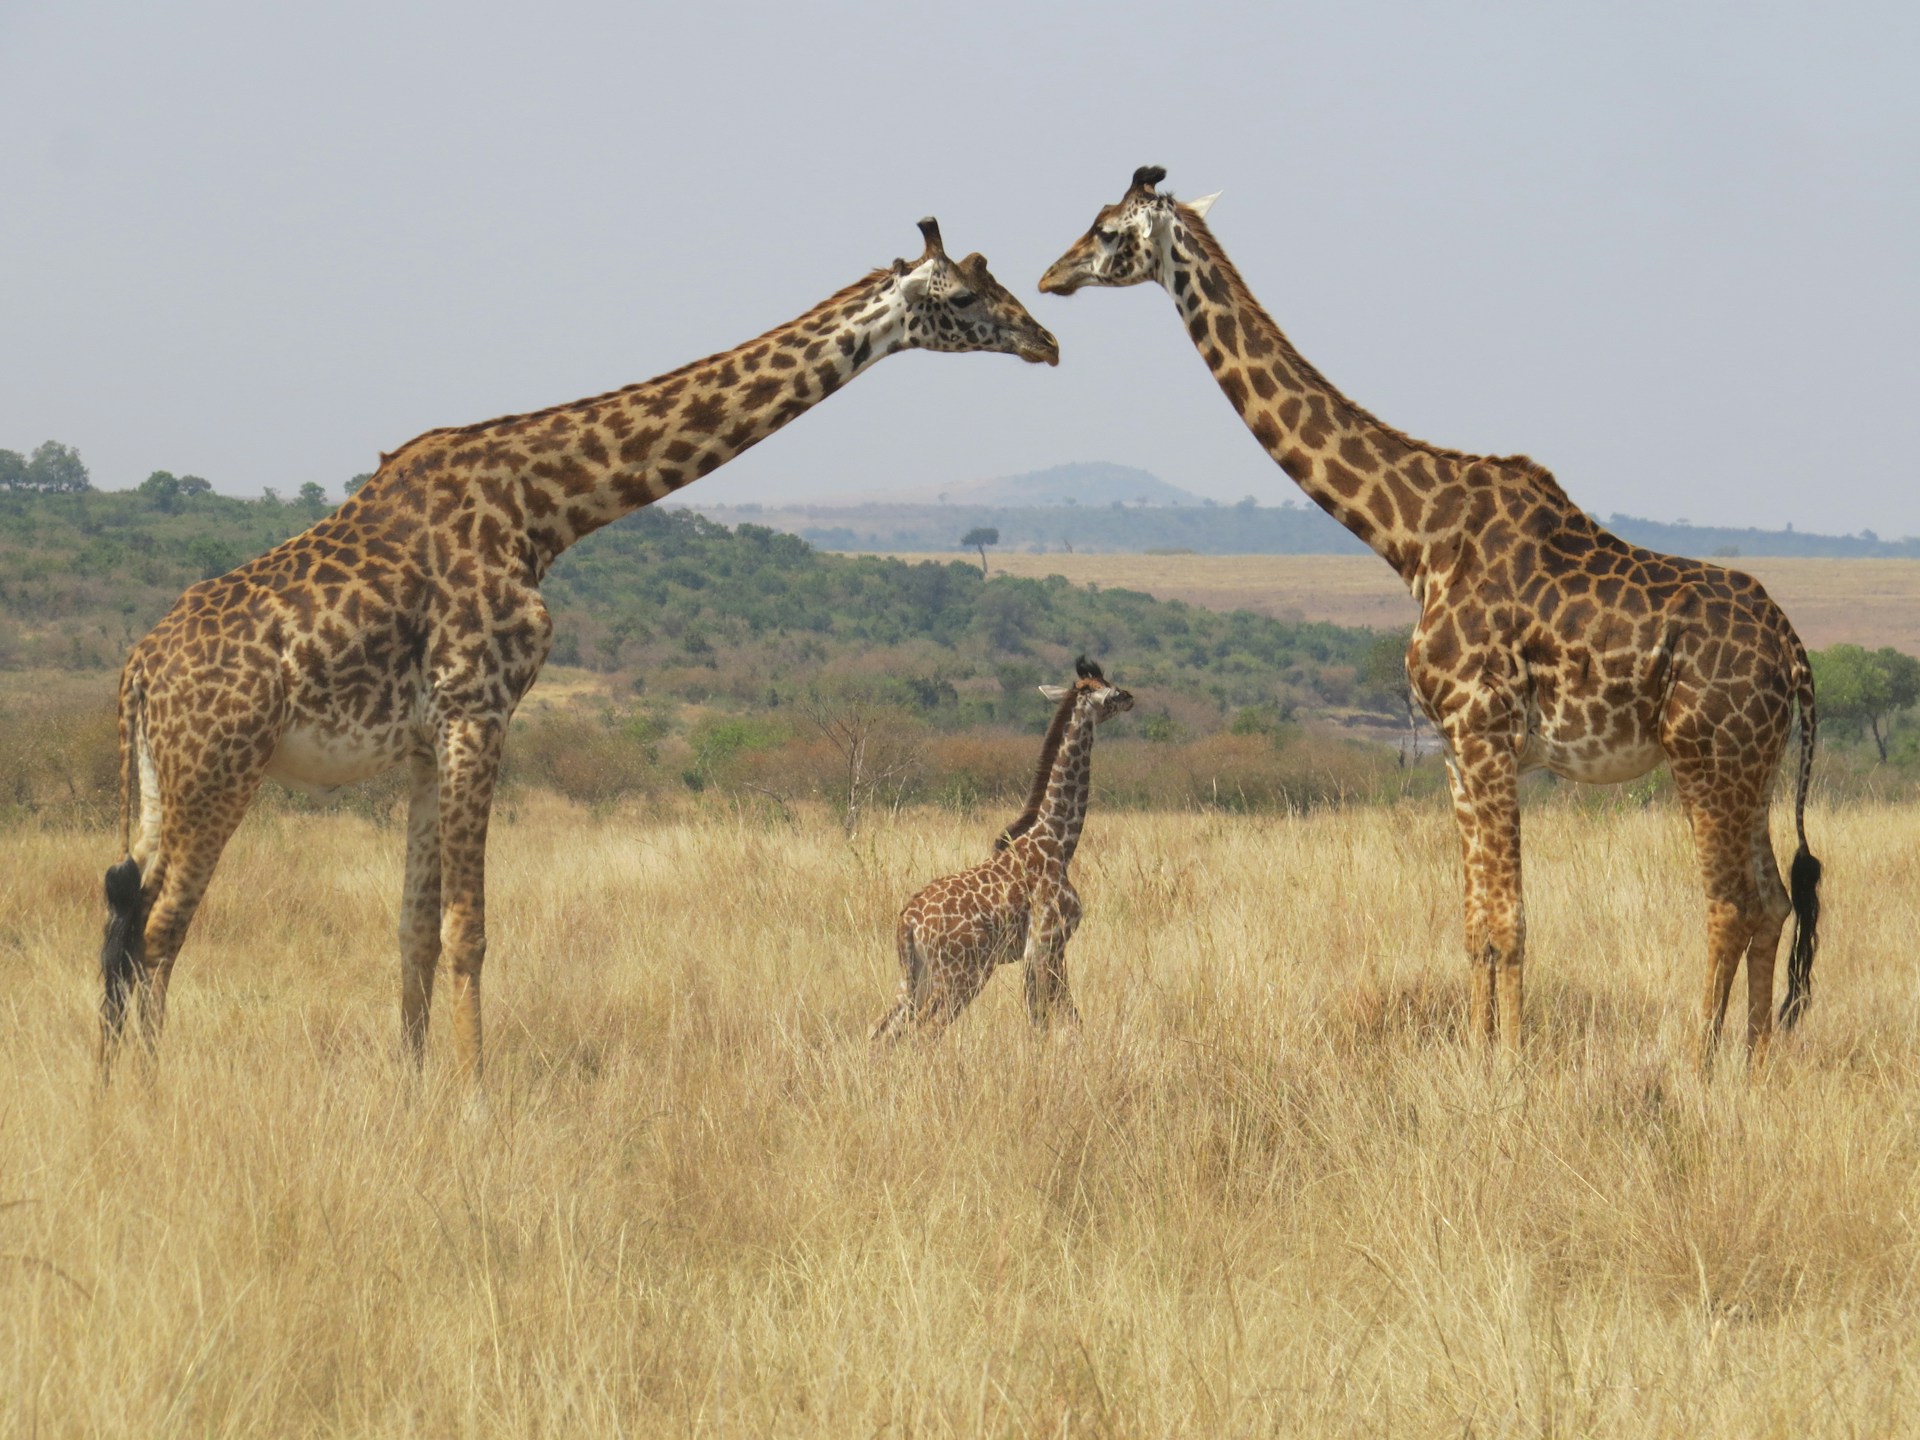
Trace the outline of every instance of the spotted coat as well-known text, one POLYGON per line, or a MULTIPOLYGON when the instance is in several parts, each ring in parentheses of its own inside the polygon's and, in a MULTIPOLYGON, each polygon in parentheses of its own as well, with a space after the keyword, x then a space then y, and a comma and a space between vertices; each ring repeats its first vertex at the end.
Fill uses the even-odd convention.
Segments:
POLYGON ((758 339, 640 384, 549 409, 424 434, 384 458, 376 474, 332 516, 234 571, 191 587, 127 658, 119 693, 124 861, 108 872, 109 928, 103 955, 102 1060, 112 1055, 130 992, 137 994, 149 1037, 159 1030, 171 968, 223 849, 266 775, 300 787, 332 788, 405 763, 412 774, 405 887, 400 918, 403 1035, 416 1060, 422 1053, 436 970, 444 953, 454 982, 455 1045, 463 1068, 477 1078, 481 1064, 479 981, 486 948, 483 863, 491 802, 509 718, 541 669, 553 632, 539 584, 556 558, 584 535, 703 476, 811 408, 883 357, 902 350, 995 351, 1057 364, 1056 342, 996 281, 979 255, 950 261, 931 219, 920 258, 876 271, 758 339))
POLYGON ((1089 795, 1090 765, 1096 726, 1133 706, 1131 693, 1107 684, 1098 667, 1082 660, 1074 686, 1045 692, 1060 702, 1045 741, 1027 809, 998 836, 991 859, 925 886, 903 908, 895 937, 902 975, 895 1004, 873 1027, 873 1040, 890 1042, 913 1030, 929 1035, 944 1029, 979 992, 997 965, 1023 960, 1027 1001, 1033 1024, 1044 1027, 1056 1016, 1077 1022, 1066 979, 1064 952, 1082 917, 1081 901, 1067 874, 1083 828, 1089 795))
POLYGON ((1163 285, 1221 389, 1260 444, 1313 501, 1376 552, 1404 580, 1421 611, 1405 657, 1412 695, 1443 737, 1462 844, 1473 1028, 1515 1046, 1520 1032, 1524 938, 1516 779, 1533 768, 1591 784, 1629 780, 1667 760, 1693 827, 1708 905, 1708 958, 1700 1034, 1700 1057, 1711 1055, 1740 958, 1748 961, 1748 1047, 1759 1059, 1770 1036, 1774 956, 1786 918, 1797 917, 1782 1019, 1790 1025, 1807 1002, 1820 867, 1806 848, 1804 809, 1815 729, 1814 687, 1804 648, 1785 615, 1753 578, 1734 569, 1632 547, 1594 522, 1529 458, 1471 455, 1418 441, 1386 425, 1342 395, 1295 349, 1250 291, 1204 220, 1213 199, 1183 205, 1155 188, 1165 171, 1144 166, 1121 201, 1100 210, 1092 227, 1043 276, 1042 290, 1064 295, 1086 286, 1163 285), (1768 804, 1797 706, 1801 720, 1793 894, 1783 885, 1768 833, 1768 804))

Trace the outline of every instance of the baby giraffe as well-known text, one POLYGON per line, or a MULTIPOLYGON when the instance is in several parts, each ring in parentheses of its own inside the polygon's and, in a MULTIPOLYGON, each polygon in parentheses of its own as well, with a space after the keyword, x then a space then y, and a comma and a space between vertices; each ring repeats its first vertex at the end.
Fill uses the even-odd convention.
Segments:
POLYGON ((1028 1008, 1034 1025, 1045 1028, 1057 1007, 1067 1022, 1078 1023, 1064 973, 1064 951, 1081 918, 1081 904, 1067 874, 1085 819, 1095 726, 1133 706, 1131 693, 1108 684, 1099 667, 1081 656, 1073 687, 1039 687, 1058 707, 1047 733, 1026 808, 996 839, 992 859, 922 888, 903 908, 897 931, 897 952, 904 972, 896 1003, 872 1030, 873 1041, 895 1041, 911 1026, 926 1034, 938 1033, 979 993, 996 965, 1024 959, 1028 1008))

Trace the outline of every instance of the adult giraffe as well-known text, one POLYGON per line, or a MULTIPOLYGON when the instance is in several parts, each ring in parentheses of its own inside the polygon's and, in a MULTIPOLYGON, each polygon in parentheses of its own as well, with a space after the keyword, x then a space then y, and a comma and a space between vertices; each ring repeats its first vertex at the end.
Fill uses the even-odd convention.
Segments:
POLYGON ((351 783, 405 762, 413 775, 400 929, 404 1043, 421 1059, 437 963, 444 950, 453 976, 456 1048, 462 1068, 476 1079, 482 1067, 479 985, 485 950, 484 859, 491 800, 508 722, 547 655, 552 629, 538 586, 554 560, 581 537, 709 472, 820 402, 881 358, 904 349, 999 352, 1056 365, 1058 344, 993 277, 979 254, 951 261, 930 218, 920 259, 876 270, 790 322, 740 346, 638 385, 548 409, 424 434, 382 459, 378 472, 331 517, 225 576, 192 586, 128 657, 119 698, 123 860, 106 872, 109 919, 103 951, 102 1063, 111 1057, 133 989, 149 1040, 161 1026, 171 968, 220 855, 264 776, 315 788, 351 783))
POLYGON ((1042 277, 1041 291, 1066 296, 1083 287, 1161 283, 1226 396, 1273 459, 1322 508, 1382 557, 1407 583, 1420 612, 1406 656, 1410 688, 1444 740, 1462 848, 1473 1029, 1511 1049, 1519 1043, 1524 942, 1517 776, 1535 768, 1587 783, 1623 782, 1667 761, 1692 824, 1708 902, 1708 959, 1699 1055, 1710 1060, 1740 958, 1748 962, 1748 1053, 1758 1065, 1770 1038, 1774 954, 1787 916, 1796 920, 1780 1023, 1790 1029, 1809 1001, 1821 867, 1807 847, 1804 814, 1816 726, 1812 673, 1794 628, 1756 581, 1736 570, 1634 548, 1597 525, 1529 458, 1474 456, 1412 440, 1348 400, 1303 359, 1252 295, 1204 221, 1212 198, 1185 205, 1155 190, 1166 171, 1143 166, 1121 200, 1100 210, 1091 228, 1042 277), (1797 702, 1802 717, 1790 893, 1782 883, 1768 831, 1769 801, 1797 702))

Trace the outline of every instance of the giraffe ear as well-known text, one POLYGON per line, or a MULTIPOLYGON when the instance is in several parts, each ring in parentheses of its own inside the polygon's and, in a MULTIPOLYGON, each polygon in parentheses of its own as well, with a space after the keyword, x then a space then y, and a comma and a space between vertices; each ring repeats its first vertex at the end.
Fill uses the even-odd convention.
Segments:
POLYGON ((1065 699, 1071 692, 1069 687, 1042 684, 1037 687, 1040 693, 1051 702, 1057 703, 1065 699))
POLYGON ((901 293, 911 301, 918 302, 925 294, 932 276, 924 260, 917 262, 896 261, 895 272, 901 293))
POLYGON ((1223 192, 1215 192, 1211 194, 1191 201, 1183 202, 1185 207, 1193 212, 1199 217, 1204 218, 1223 192))

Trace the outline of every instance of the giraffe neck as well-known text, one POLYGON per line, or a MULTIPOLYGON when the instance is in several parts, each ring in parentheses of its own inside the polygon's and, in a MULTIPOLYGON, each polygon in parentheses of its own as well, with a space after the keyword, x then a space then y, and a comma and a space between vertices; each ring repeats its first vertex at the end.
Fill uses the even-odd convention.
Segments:
POLYGON ((1053 835, 1060 845, 1063 865, 1072 861, 1082 830, 1088 802, 1090 779, 1090 762, 1096 725, 1091 706, 1076 704, 1048 779, 1046 793, 1035 822, 1035 830, 1053 835))
POLYGON ((907 345, 906 311, 893 274, 880 269, 796 318, 744 344, 625 389, 548 409, 456 429, 429 432, 383 460, 382 470, 428 478, 441 467, 473 479, 511 524, 517 510, 536 576, 583 536, 706 475, 810 409, 878 360, 907 345))
POLYGON ((1523 457, 1484 459, 1423 444, 1381 422, 1340 393, 1296 349, 1260 305, 1203 222, 1190 211, 1175 207, 1164 238, 1160 280, 1173 298, 1191 338, 1225 394, 1268 453, 1319 507, 1382 557, 1412 588, 1430 565, 1435 550, 1456 539, 1468 517, 1469 485, 1488 476, 1474 466, 1522 467, 1534 478, 1545 474, 1523 457))

